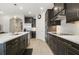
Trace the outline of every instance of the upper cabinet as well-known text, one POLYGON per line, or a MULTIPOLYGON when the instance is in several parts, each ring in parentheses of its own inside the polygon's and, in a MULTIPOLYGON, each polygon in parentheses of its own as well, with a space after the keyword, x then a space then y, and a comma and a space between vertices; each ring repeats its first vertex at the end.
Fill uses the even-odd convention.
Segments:
POLYGON ((67 3, 66 5, 65 3, 66 15, 66 22, 68 23, 76 21, 79 21, 79 3, 67 3))
POLYGON ((48 9, 47 12, 48 15, 48 19, 52 19, 54 17, 54 13, 53 9, 48 9))
POLYGON ((66 14, 65 13, 64 3, 54 3, 54 7, 52 9, 48 9, 46 12, 45 17, 48 22, 48 26, 59 25, 61 25, 61 20, 59 16, 58 18, 58 15, 62 16, 66 14))
POLYGON ((48 26, 51 26, 50 21, 51 23, 51 19, 55 16, 54 15, 53 9, 47 9, 46 13, 45 14, 45 21, 46 21, 48 26))
POLYGON ((36 19, 35 19, 32 17, 26 17, 26 15, 24 21, 25 19, 25 23, 31 23, 32 25, 32 27, 36 27, 36 19))
POLYGON ((25 23, 32 23, 32 21, 33 17, 25 17, 25 23))
POLYGON ((60 12, 64 10, 64 3, 54 3, 54 9, 53 7, 54 11, 54 16, 55 16, 60 13, 60 12))
POLYGON ((54 25, 61 25, 61 20, 59 16, 58 18, 58 15, 62 16, 66 14, 65 13, 64 3, 54 3, 53 14, 54 12, 53 16, 54 15, 51 20, 51 24, 54 25))
POLYGON ((32 27, 36 27, 36 19, 32 19, 32 27))

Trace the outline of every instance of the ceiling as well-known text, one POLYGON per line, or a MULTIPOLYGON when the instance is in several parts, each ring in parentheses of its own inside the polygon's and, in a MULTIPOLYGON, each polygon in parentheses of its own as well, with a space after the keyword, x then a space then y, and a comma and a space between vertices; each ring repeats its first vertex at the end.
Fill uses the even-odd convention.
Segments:
POLYGON ((16 14, 20 14, 28 16, 35 16, 41 13, 41 11, 47 11, 45 10, 53 8, 53 3, 16 3, 14 6, 14 3, 0 3, 0 14, 5 14, 3 15, 8 14, 14 14, 12 15, 16 14), (41 9, 40 10, 40 8, 41 8, 41 9))

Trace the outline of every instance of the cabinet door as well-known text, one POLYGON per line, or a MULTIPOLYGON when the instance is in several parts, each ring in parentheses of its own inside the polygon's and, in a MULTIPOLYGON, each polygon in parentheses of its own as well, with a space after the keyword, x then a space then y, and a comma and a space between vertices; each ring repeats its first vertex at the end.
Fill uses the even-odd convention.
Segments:
POLYGON ((53 9, 49 9, 46 11, 45 18, 47 20, 48 26, 51 26, 50 20, 51 22, 51 20, 54 16, 54 10, 53 9))
POLYGON ((25 39, 25 49, 28 45, 28 34, 24 35, 25 39))
POLYGON ((74 47, 70 46, 69 48, 68 46, 67 53, 69 55, 79 55, 79 50, 74 47))
POLYGON ((64 3, 54 3, 54 16, 58 13, 64 9, 64 3))
POLYGON ((18 51, 18 41, 19 40, 15 39, 13 40, 12 40, 6 43, 6 54, 11 55, 16 55, 18 51))
POLYGON ((36 27, 36 19, 32 19, 32 27, 36 27))
POLYGON ((79 3, 67 3, 66 6, 66 14, 67 22, 69 22, 78 21, 79 19, 79 3))
POLYGON ((57 52, 57 40, 56 39, 58 38, 54 37, 56 36, 50 35, 50 39, 48 43, 51 49, 54 54, 57 54, 56 50, 57 52))
POLYGON ((56 50, 57 54, 57 55, 61 55, 64 54, 64 48, 62 44, 62 40, 61 42, 58 38, 57 43, 57 52, 56 50))
POLYGON ((54 47, 53 38, 51 34, 48 34, 48 38, 47 42, 49 46, 53 53, 54 50, 54 47))
POLYGON ((53 36, 52 40, 53 38, 53 45, 52 46, 54 54, 57 54, 58 53, 57 50, 58 41, 57 40, 58 38, 54 36, 53 36))
POLYGON ((49 33, 48 36, 48 38, 47 42, 50 48, 51 48, 51 44, 52 40, 51 42, 52 38, 52 37, 49 33))
POLYGON ((30 17, 25 17, 25 23, 32 23, 32 19, 34 18, 30 17))
POLYGON ((21 36, 20 39, 20 44, 21 50, 25 49, 25 40, 24 36, 21 36))

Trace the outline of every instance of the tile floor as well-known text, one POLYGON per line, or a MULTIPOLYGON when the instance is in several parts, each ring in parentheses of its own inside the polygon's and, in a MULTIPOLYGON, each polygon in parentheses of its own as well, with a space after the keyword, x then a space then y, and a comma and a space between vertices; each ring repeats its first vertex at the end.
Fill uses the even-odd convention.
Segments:
POLYGON ((38 39, 30 39, 30 43, 28 47, 29 48, 33 48, 32 56, 33 55, 53 55, 53 54, 49 47, 46 43, 46 42, 43 41, 38 39))

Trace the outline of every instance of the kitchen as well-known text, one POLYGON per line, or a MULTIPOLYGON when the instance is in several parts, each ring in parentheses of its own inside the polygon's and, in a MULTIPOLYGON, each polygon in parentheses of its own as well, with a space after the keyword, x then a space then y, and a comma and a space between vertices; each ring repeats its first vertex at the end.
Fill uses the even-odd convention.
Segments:
MULTIPOLYGON (((9 3, 0 3, 0 34, 1 32, 0 37, 0 55, 23 55, 25 49, 26 51, 27 49, 26 53, 30 50, 28 49, 30 49, 34 50, 30 52, 33 53, 30 55, 79 55, 79 19, 78 21, 79 17, 79 10, 78 6, 79 8, 79 3, 15 3, 17 4, 9 3), (45 45, 43 45, 41 44, 45 43, 45 45)), ((25 54, 25 55, 29 55, 30 54, 25 54)))

